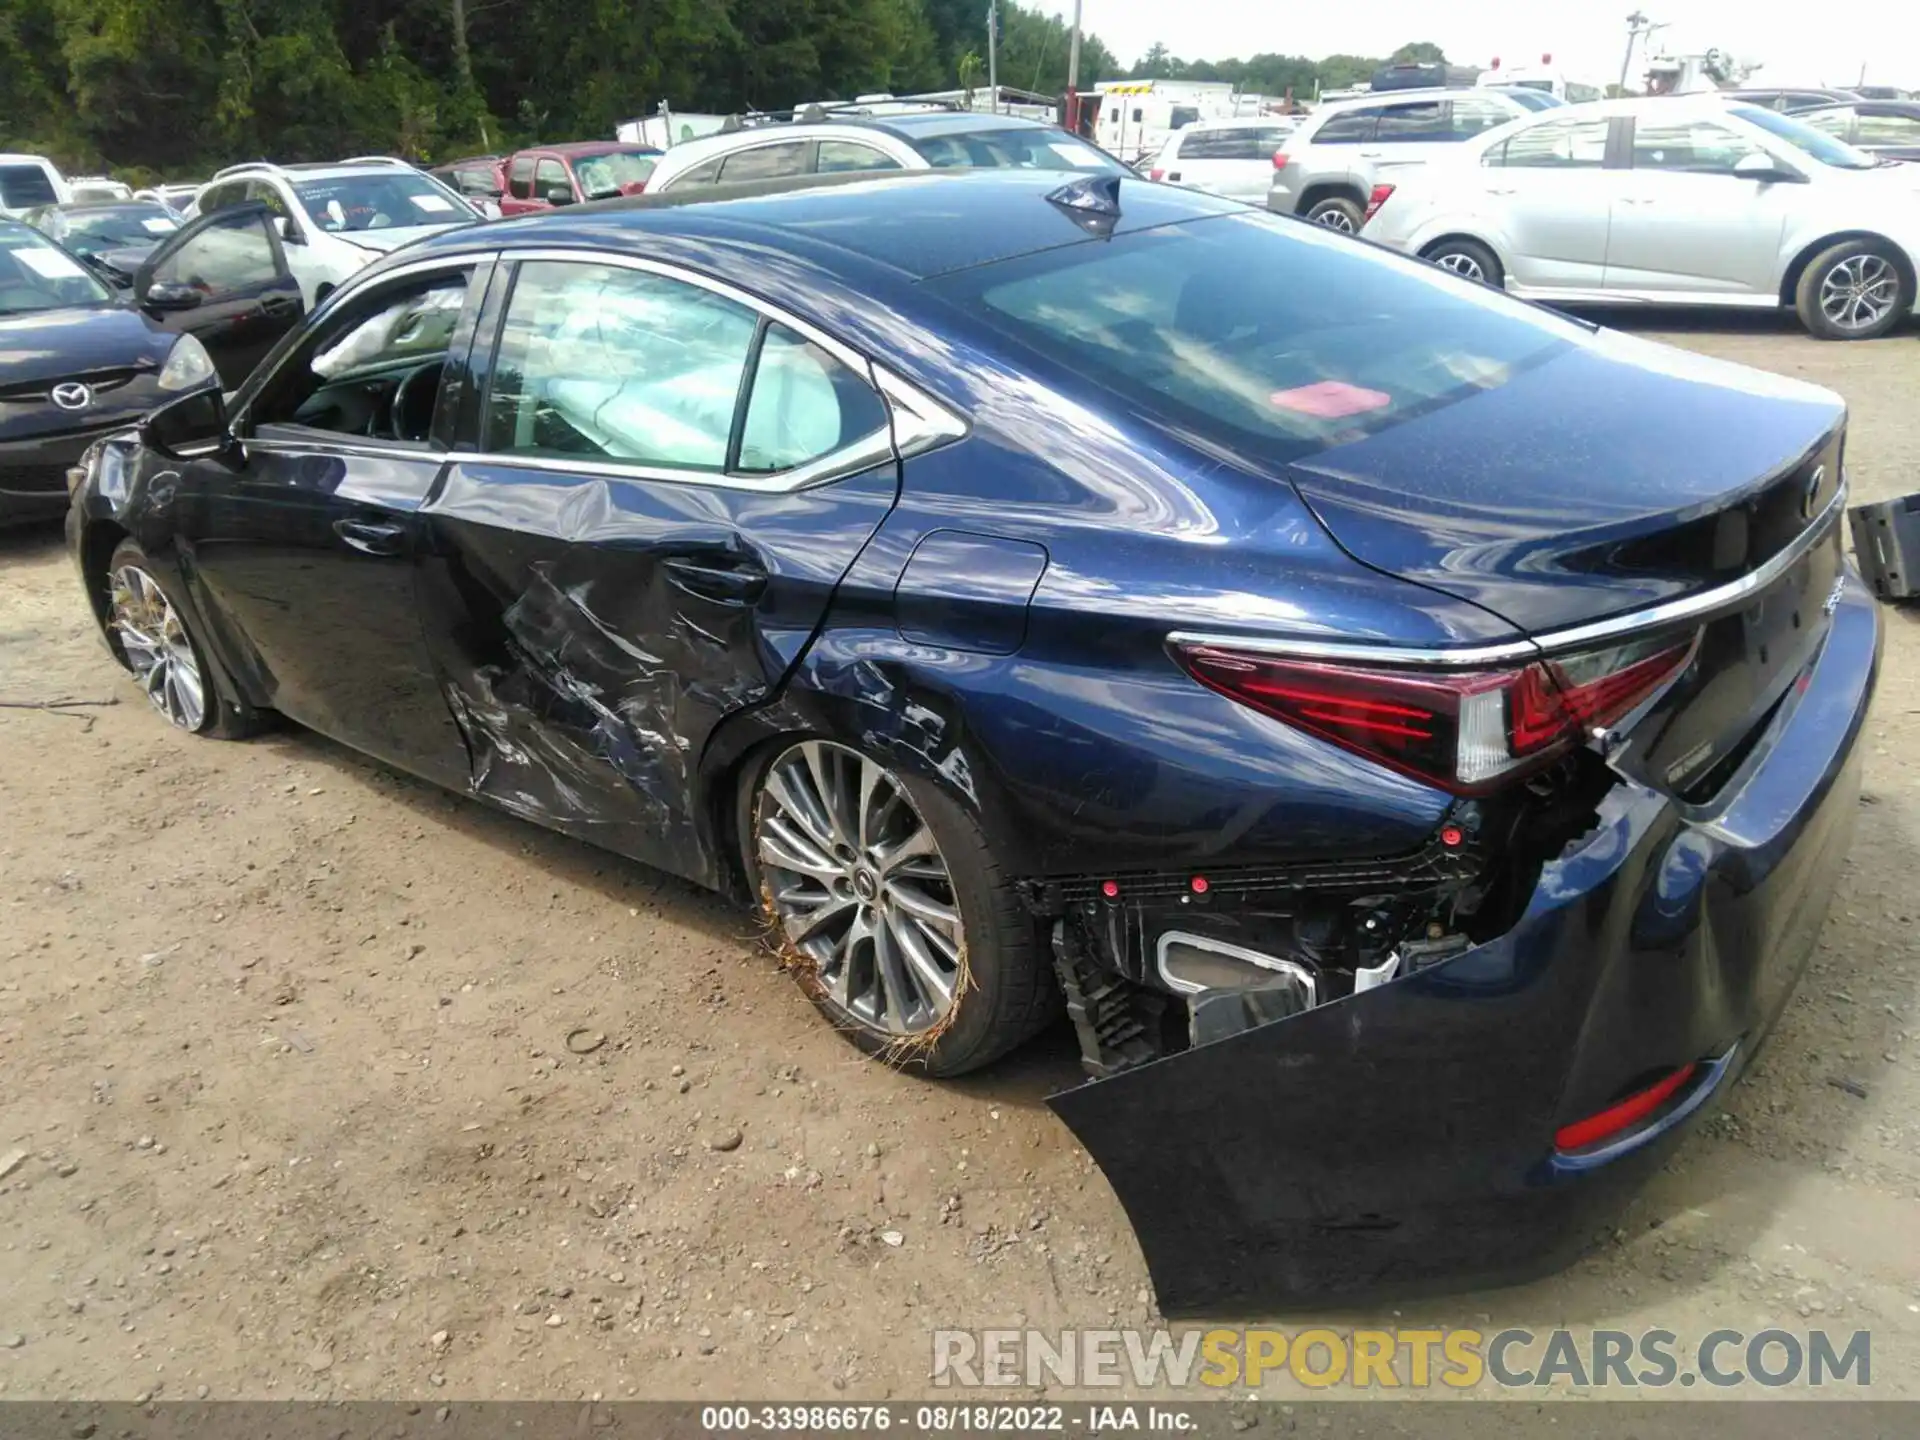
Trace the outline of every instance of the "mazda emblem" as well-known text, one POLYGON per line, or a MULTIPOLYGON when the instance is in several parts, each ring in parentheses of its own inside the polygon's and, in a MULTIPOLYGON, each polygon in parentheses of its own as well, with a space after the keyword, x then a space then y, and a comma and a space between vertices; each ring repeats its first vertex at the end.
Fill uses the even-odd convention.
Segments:
POLYGON ((1810 519, 1815 512, 1816 504, 1826 476, 1825 465, 1817 465, 1809 476, 1801 499, 1800 510, 1803 519, 1810 519))
POLYGON ((49 395, 56 407, 70 411, 78 411, 86 408, 92 403, 93 393, 88 385, 77 382, 66 382, 54 386, 49 395))

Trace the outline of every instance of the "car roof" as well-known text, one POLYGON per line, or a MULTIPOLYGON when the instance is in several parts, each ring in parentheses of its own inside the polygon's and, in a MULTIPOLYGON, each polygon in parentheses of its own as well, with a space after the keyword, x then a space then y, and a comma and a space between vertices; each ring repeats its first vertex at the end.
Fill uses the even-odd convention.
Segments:
MULTIPOLYGON (((1089 239, 1083 223, 1047 197, 1076 179, 1071 173, 1005 169, 863 172, 698 189, 572 205, 541 214, 444 232, 410 246, 406 254, 417 259, 432 253, 575 244, 659 257, 684 247, 691 263, 753 288, 769 270, 811 269, 833 280, 856 285, 875 276, 909 282, 1089 239), (784 255, 787 265, 769 266, 769 253, 784 255)), ((1198 192, 1127 177, 1119 180, 1120 212, 1114 234, 1247 211, 1247 206, 1198 192)))
POLYGON ((526 146, 526 150, 570 156, 587 156, 616 152, 660 154, 659 148, 640 142, 630 142, 615 140, 590 140, 531 146, 526 146))
POLYGON ((130 210, 148 210, 162 208, 156 201, 140 199, 136 197, 108 200, 86 200, 65 202, 41 207, 65 214, 88 214, 130 210))
POLYGON ((1175 134, 1184 134, 1199 130, 1268 127, 1278 124, 1296 123, 1303 117, 1280 115, 1263 115, 1213 118, 1203 117, 1185 126, 1175 134))

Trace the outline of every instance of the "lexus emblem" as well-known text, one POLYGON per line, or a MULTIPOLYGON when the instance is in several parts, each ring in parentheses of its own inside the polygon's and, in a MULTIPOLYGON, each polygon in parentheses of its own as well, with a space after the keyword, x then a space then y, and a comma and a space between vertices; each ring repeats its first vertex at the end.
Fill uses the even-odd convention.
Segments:
POLYGON ((1802 497, 1800 507, 1802 518, 1809 519, 1813 516, 1818 498, 1826 477, 1825 465, 1817 465, 1813 470, 1806 484, 1802 497))
POLYGON ((50 398, 57 407, 69 411, 79 411, 89 407, 93 398, 93 393, 87 384, 76 382, 66 382, 54 386, 50 393, 50 398))

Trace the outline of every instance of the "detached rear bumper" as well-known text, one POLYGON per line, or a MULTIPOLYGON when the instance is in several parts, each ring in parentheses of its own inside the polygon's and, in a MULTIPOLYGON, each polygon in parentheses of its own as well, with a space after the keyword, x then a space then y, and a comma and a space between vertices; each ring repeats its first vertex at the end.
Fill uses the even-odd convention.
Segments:
POLYGON ((1332 1295, 1455 1290, 1525 1279, 1563 1264, 1669 1153, 1683 1128, 1711 1108, 1763 1039, 1808 959, 1844 856, 1858 800, 1857 738, 1877 675, 1880 629, 1875 605, 1851 572, 1826 644, 1751 756, 1713 804, 1696 810, 1624 780, 1606 797, 1597 826, 1546 866, 1526 914, 1508 935, 1397 981, 1056 1095, 1050 1103, 1107 1174, 1136 1231, 1165 1311, 1270 1307, 1332 1295), (1558 1150, 1555 1132, 1690 1064, 1689 1082, 1635 1126, 1580 1151, 1558 1150))

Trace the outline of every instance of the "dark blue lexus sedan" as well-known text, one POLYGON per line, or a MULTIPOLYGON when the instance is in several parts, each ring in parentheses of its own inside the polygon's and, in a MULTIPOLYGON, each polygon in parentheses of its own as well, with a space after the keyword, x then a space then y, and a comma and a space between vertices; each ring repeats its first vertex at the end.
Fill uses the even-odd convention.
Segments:
POLYGON ((857 1046, 936 1076, 980 1067, 1067 1011, 1091 1080, 1052 1101, 1124 1202, 1168 1310, 1510 1279, 1557 1263, 1748 1063, 1804 965, 1844 854, 1880 637, 1875 610, 1842 553, 1844 408, 1828 392, 1589 328, 1344 237, 1194 193, 1133 181, 1000 172, 920 175, 594 206, 434 237, 367 269, 281 344, 229 401, 201 390, 90 453, 68 525, 87 594, 114 652, 176 726, 234 738, 276 713, 451 789, 751 901, 805 992, 857 1046))

